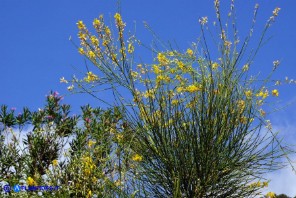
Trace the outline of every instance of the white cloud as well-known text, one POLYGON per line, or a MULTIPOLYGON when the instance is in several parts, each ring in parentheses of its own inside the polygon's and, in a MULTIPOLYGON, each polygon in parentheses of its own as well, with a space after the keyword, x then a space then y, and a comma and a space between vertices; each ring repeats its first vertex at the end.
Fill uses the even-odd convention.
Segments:
POLYGON ((277 194, 285 194, 291 197, 292 197, 296 196, 296 176, 295 171, 294 173, 290 167, 288 168, 287 168, 267 174, 266 177, 271 180, 268 187, 265 191, 265 193, 269 192, 270 191, 274 192, 277 194))
MULTIPOLYGON (((265 195, 268 191, 275 192, 277 194, 285 194, 291 197, 292 197, 296 196, 296 172, 293 171, 291 166, 289 164, 286 168, 273 172, 266 174, 266 178, 270 180, 269 187, 264 190, 265 195)), ((290 118, 286 119, 284 118, 287 116, 281 116, 273 119, 275 124, 273 127, 274 131, 279 131, 279 137, 283 138, 283 143, 285 144, 286 143, 290 145, 295 145, 296 137, 296 123, 291 123, 290 121, 286 121, 290 118)), ((296 156, 294 155, 289 157, 292 161, 292 165, 296 168, 296 156)), ((291 147, 295 150, 296 148, 295 146, 291 147)))

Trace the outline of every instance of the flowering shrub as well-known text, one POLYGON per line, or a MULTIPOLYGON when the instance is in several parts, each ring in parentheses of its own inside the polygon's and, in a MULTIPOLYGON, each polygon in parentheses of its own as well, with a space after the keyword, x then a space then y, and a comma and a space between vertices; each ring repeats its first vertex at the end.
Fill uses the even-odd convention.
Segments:
MULTIPOLYGON (((57 191, 42 192, 43 196, 52 197, 227 197, 252 197, 260 194, 262 190, 268 186, 269 181, 263 178, 264 173, 284 167, 281 157, 289 158, 290 150, 279 141, 267 116, 268 102, 280 95, 279 91, 271 83, 271 78, 280 62, 274 60, 270 75, 262 82, 251 74, 255 56, 262 45, 268 28, 274 23, 280 9, 276 8, 267 22, 257 47, 247 55, 248 44, 251 38, 259 6, 255 5, 253 23, 248 36, 241 42, 238 36, 235 20, 235 7, 232 0, 227 20, 221 19, 220 0, 214 0, 216 15, 216 46, 212 49, 207 34, 210 29, 207 16, 199 20, 201 32, 200 41, 183 50, 176 50, 170 47, 151 48, 154 58, 150 63, 144 63, 136 59, 137 48, 143 45, 134 35, 124 33, 126 26, 119 12, 113 16, 117 31, 112 31, 101 16, 93 21, 93 32, 81 21, 77 22, 80 45, 77 51, 96 66, 91 70, 87 69, 86 75, 80 78, 74 76, 71 81, 61 77, 61 83, 71 84, 66 88, 72 92, 87 92, 112 108, 105 110, 84 105, 81 116, 70 116, 70 105, 60 105, 61 98, 55 91, 49 95, 44 109, 34 112, 24 109, 23 113, 16 116, 13 109, 9 111, 6 106, 2 106, 0 114, 1 130, 1 177, 11 186, 23 182, 29 186, 40 185, 60 186, 57 191), (23 139, 26 148, 19 147, 21 137, 17 138, 14 131, 22 131, 28 124, 32 127, 23 139), (103 100, 97 91, 111 91, 115 100, 103 100), (4 140, 10 136, 11 143, 5 145, 4 140), (230 27, 222 25, 232 23, 230 27)), ((37 192, 15 193, 11 191, 6 194, 13 196, 37 196, 37 192)), ((274 197, 275 193, 269 192, 266 197, 274 197)))
POLYGON ((265 109, 270 97, 279 97, 279 91, 270 84, 272 75, 278 66, 280 61, 274 61, 270 74, 263 82, 252 76, 250 70, 254 63, 254 59, 264 40, 267 30, 275 21, 281 8, 275 8, 267 22, 257 47, 247 55, 247 50, 253 31, 259 7, 257 3, 254 10, 253 23, 249 33, 243 41, 239 40, 236 24, 235 7, 232 0, 226 24, 221 16, 220 1, 215 0, 216 20, 215 25, 218 29, 215 48, 211 48, 207 38, 207 33, 210 29, 207 17, 203 17, 199 20, 202 33, 200 43, 194 44, 186 50, 175 50, 171 47, 160 50, 152 49, 155 59, 150 63, 138 62, 135 55, 137 50, 142 44, 135 36, 128 34, 128 39, 124 31, 126 26, 120 14, 116 13, 114 17, 117 32, 112 32, 102 16, 93 21, 94 35, 81 20, 78 24, 80 44, 79 53, 91 61, 97 70, 97 75, 92 71, 93 80, 89 80, 89 71, 84 79, 73 78, 71 86, 89 93, 95 93, 98 87, 107 87, 112 90, 117 104, 123 107, 124 115, 123 119, 127 121, 134 134, 134 138, 130 145, 133 152, 138 154, 131 159, 141 160, 138 179, 147 194, 138 192, 137 196, 176 197, 244 197, 258 195, 269 183, 261 177, 269 170, 276 170, 284 165, 278 160, 285 155, 289 161, 287 152, 277 139, 277 135, 273 132, 270 121, 265 118, 266 114, 265 109), (231 22, 233 26, 227 26, 231 22), (218 48, 217 52, 212 51, 218 48), (267 129, 263 130, 264 125, 267 129))
POLYGON ((141 161, 141 157, 129 149, 130 128, 122 121, 122 115, 118 108, 104 110, 87 106, 82 107, 82 116, 70 116, 70 106, 61 104, 62 97, 59 96, 57 92, 52 92, 47 98, 45 108, 37 111, 29 111, 26 107, 22 113, 15 115, 15 110, 8 110, 7 106, 2 105, 0 114, 1 132, 1 156, 0 160, 1 176, 1 182, 10 186, 10 191, 5 188, 6 194, 12 197, 39 197, 38 191, 28 190, 29 187, 44 186, 58 187, 58 190, 45 190, 41 191, 44 197, 92 197, 93 195, 102 196, 125 195, 120 191, 129 184, 125 183, 133 171, 130 167, 136 167, 138 162, 141 161), (27 191, 15 192, 13 188, 16 185, 23 185, 27 186, 27 191))

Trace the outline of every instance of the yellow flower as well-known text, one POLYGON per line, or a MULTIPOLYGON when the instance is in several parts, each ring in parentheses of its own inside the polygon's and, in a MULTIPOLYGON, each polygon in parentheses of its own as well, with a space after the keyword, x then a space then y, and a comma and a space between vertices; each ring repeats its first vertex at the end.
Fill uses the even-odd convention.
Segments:
POLYGON ((111 32, 109 28, 107 27, 106 26, 105 31, 106 35, 110 37, 111 36, 111 32))
POLYGON ((87 156, 88 157, 83 157, 82 160, 87 164, 93 163, 92 162, 92 158, 91 158, 87 156))
POLYGON ((133 161, 139 162, 143 160, 143 157, 141 155, 137 154, 135 154, 132 158, 133 161))
POLYGON ((109 41, 108 40, 104 40, 102 44, 104 47, 107 47, 109 43, 109 41))
POLYGON ((268 187, 268 182, 263 182, 262 185, 262 187, 268 187))
POLYGON ((99 19, 95 18, 93 22, 93 26, 98 27, 99 27, 101 23, 99 19))
POLYGON ((182 61, 178 61, 177 64, 178 66, 182 71, 185 70, 185 65, 182 61))
POLYGON ((250 90, 246 91, 245 90, 245 94, 247 98, 251 98, 252 96, 252 91, 250 90))
POLYGON ((89 82, 93 82, 98 80, 98 76, 92 73, 93 72, 89 72, 88 71, 87 76, 88 77, 84 78, 85 81, 89 83, 89 82))
POLYGON ((240 122, 243 124, 247 124, 248 119, 244 116, 240 118, 240 122))
POLYGON ((268 90, 265 90, 265 92, 261 91, 255 95, 258 97, 262 97, 264 99, 269 96, 268 90))
POLYGON ((175 99, 171 101, 171 103, 173 106, 177 105, 179 101, 175 99))
POLYGON ((170 77, 169 76, 159 75, 156 77, 156 83, 161 83, 159 82, 164 81, 168 83, 170 82, 170 77))
POLYGON ((81 21, 79 21, 76 23, 79 30, 80 29, 81 31, 81 29, 85 29, 85 25, 84 25, 83 21, 79 20, 81 21))
POLYGON ((117 134, 116 137, 117 141, 120 142, 122 141, 124 136, 121 134, 117 134))
POLYGON ((96 143, 95 141, 89 140, 88 142, 88 146, 89 148, 93 146, 92 145, 96 143))
POLYGON ((36 183, 33 178, 29 177, 27 179, 27 184, 30 186, 35 186, 36 184, 36 183))
POLYGON ((273 89, 275 90, 272 90, 272 95, 278 97, 279 95, 279 93, 277 89, 273 89))
POLYGON ((154 89, 150 89, 150 90, 145 91, 143 95, 145 98, 149 98, 147 97, 152 98, 154 99, 155 97, 154 91, 155 93, 154 89))
POLYGON ((249 64, 246 64, 243 66, 243 70, 244 72, 249 70, 249 64))
POLYGON ((78 51, 79 53, 83 55, 84 53, 84 49, 83 48, 79 48, 78 51))
POLYGON ((52 161, 53 166, 57 166, 58 164, 58 159, 57 161, 56 159, 52 161))
POLYGON ((90 39, 93 44, 97 46, 99 44, 99 40, 95 37, 97 36, 91 36, 91 38, 90 39))
POLYGON ((133 78, 137 78, 139 74, 137 74, 139 73, 135 71, 131 71, 131 75, 133 78))
POLYGON ((86 34, 85 34, 81 32, 79 32, 78 35, 79 39, 83 41, 85 41, 87 38, 86 34))
POLYGON ((120 186, 121 184, 120 180, 118 180, 114 182, 115 186, 120 186))
POLYGON ((167 54, 170 56, 174 56, 174 52, 172 51, 171 51, 167 54))
POLYGON ((182 92, 184 90, 183 87, 177 87, 177 89, 176 89, 178 93, 182 92))
POLYGON ((269 192, 266 194, 267 198, 276 198, 276 196, 274 192, 269 192))
POLYGON ((170 69, 170 73, 172 74, 176 73, 177 70, 175 68, 171 68, 173 69, 170 69))
POLYGON ((191 93, 202 90, 197 86, 195 85, 190 85, 186 88, 186 92, 187 91, 191 93))
POLYGON ((155 74, 159 74, 163 71, 157 66, 159 65, 153 65, 153 71, 155 74))
POLYGON ((187 53, 189 56, 193 56, 193 51, 191 49, 187 49, 187 53))
POLYGON ((261 182, 259 181, 257 182, 252 183, 248 186, 251 188, 260 188, 261 186, 261 182))
POLYGON ((159 52, 157 58, 160 64, 162 65, 166 65, 170 62, 169 61, 164 54, 160 53, 159 52))
POLYGON ((245 108, 245 101, 243 100, 239 100, 238 103, 238 107, 241 113, 242 111, 243 113, 243 111, 245 108))
POLYGON ((92 195, 91 189, 90 191, 89 189, 87 196, 87 198, 90 198, 92 195))
POLYGON ((95 53, 93 51, 89 51, 88 53, 88 57, 91 59, 95 59, 96 57, 95 53))
POLYGON ((91 171, 87 168, 84 170, 84 174, 88 176, 89 174, 90 176, 91 171))
POLYGON ((215 63, 211 63, 213 64, 211 65, 213 70, 216 70, 219 66, 220 65, 216 62, 213 62, 215 63))
POLYGON ((95 183, 99 180, 95 177, 93 177, 92 180, 93 183, 95 183))
POLYGON ((134 47, 130 42, 128 45, 128 53, 133 53, 134 51, 134 47))
POLYGON ((269 96, 269 94, 267 90, 266 90, 263 95, 262 98, 264 99, 269 96))
POLYGON ((114 17, 117 21, 121 21, 122 19, 120 14, 118 13, 117 12, 114 16, 114 17))
POLYGON ((176 75, 175 78, 176 79, 180 81, 184 80, 183 79, 180 75, 176 75))

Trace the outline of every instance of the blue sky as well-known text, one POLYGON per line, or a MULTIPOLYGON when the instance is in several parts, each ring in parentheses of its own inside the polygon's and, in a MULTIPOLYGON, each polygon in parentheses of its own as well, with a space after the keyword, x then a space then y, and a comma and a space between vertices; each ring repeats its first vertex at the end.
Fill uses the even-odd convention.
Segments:
MULTIPOLYGON (((81 19, 90 27, 92 20, 102 14, 108 19, 113 20, 113 16, 117 9, 117 1, 97 0, 80 1, 76 0, 54 0, 48 1, 32 0, 28 1, 22 0, 0 0, 0 41, 1 45, 0 52, 0 84, 0 104, 6 104, 19 110, 25 106, 35 109, 43 107, 45 96, 51 90, 57 91, 66 96, 64 102, 73 105, 74 111, 78 114, 79 106, 89 103, 96 106, 102 105, 88 95, 69 95, 64 85, 60 84, 59 79, 63 76, 68 79, 74 74, 80 73, 72 67, 78 68, 81 72, 85 72, 84 60, 77 52, 76 48, 69 40, 70 35, 78 44, 76 22, 81 19)), ((143 26, 143 21, 147 21, 156 33, 165 41, 176 41, 181 49, 187 49, 194 40, 195 42, 200 33, 198 21, 199 17, 208 16, 210 22, 216 19, 212 0, 184 0, 153 0, 147 1, 131 0, 127 1, 122 0, 121 5, 122 16, 127 25, 127 29, 133 29, 136 21, 137 35, 139 39, 149 44, 150 35, 143 26)), ((287 76, 296 80, 296 14, 295 10, 296 1, 290 0, 247 0, 237 0, 236 6, 238 18, 238 26, 242 38, 247 33, 255 3, 259 3, 260 7, 258 17, 258 22, 255 28, 255 35, 260 35, 260 31, 275 7, 280 7, 281 9, 277 22, 270 28, 268 35, 273 38, 263 47, 255 60, 254 68, 262 73, 268 73, 272 67, 272 61, 278 59, 282 61, 275 76, 276 79, 283 79, 287 76)), ((271 115, 270 119, 283 131, 283 135, 295 141, 293 133, 296 126, 294 122, 296 118, 295 103, 284 110, 275 114, 271 115)), ((284 103, 296 100, 296 85, 284 85, 279 87, 280 95, 279 99, 284 103)), ((293 185, 286 184, 283 189, 287 194, 296 195, 293 185)), ((223 10, 230 4, 226 0, 221 3, 223 10)), ((272 188, 281 190, 281 186, 272 188)), ((275 176, 280 177, 280 173, 275 176)))

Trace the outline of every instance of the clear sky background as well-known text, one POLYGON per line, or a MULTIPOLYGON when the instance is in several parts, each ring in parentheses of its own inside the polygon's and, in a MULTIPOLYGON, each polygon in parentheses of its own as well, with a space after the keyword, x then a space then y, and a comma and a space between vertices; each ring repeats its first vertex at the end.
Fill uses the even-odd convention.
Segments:
MULTIPOLYGON (((70 78, 74 74, 79 75, 78 71, 85 72, 84 60, 78 53, 76 48, 69 40, 70 35, 78 45, 76 21, 83 20, 87 26, 91 26, 93 19, 104 13, 107 23, 109 18, 113 23, 113 16, 117 9, 117 1, 109 0, 52 0, 48 1, 32 0, 0 0, 0 99, 0 104, 6 104, 10 107, 16 107, 17 111, 26 106, 36 110, 44 105, 45 96, 51 90, 57 91, 66 96, 64 102, 72 105, 75 113, 79 113, 79 106, 89 103, 95 106, 101 106, 100 102, 87 95, 69 95, 66 87, 59 82, 60 77, 70 78), (79 69, 74 71, 73 67, 79 69)), ((199 17, 208 16, 210 24, 215 18, 215 12, 213 6, 213 0, 151 0, 147 1, 131 0, 121 0, 121 12, 128 29, 133 29, 135 22, 137 29, 137 35, 139 39, 149 44, 150 35, 143 25, 143 21, 147 22, 164 41, 176 41, 181 49, 187 49, 193 41, 195 42, 200 32, 198 21, 199 17)), ((255 3, 259 3, 260 7, 258 15, 258 22, 255 28, 255 35, 259 36, 264 24, 276 6, 281 8, 277 22, 271 27, 268 33, 272 38, 261 50, 257 57, 253 66, 262 73, 266 74, 272 69, 272 61, 279 59, 281 63, 274 78, 284 80, 286 76, 296 80, 296 0, 237 0, 236 6, 238 19, 238 26, 242 40, 246 34, 251 22, 252 13, 255 3)), ((294 103, 287 108, 269 116, 275 128, 282 131, 281 135, 291 143, 295 143, 296 115, 296 104, 294 103)), ((269 174, 271 179, 270 190, 294 196, 296 195, 296 176, 289 169, 269 174)), ((296 100, 296 84, 292 85, 283 85, 279 87, 280 95, 279 99, 282 104, 296 100)), ((221 4, 223 9, 228 8, 230 0, 224 0, 221 4)))

